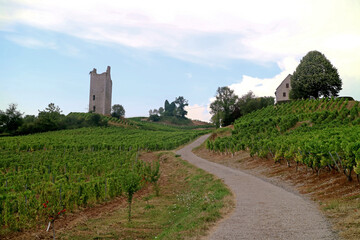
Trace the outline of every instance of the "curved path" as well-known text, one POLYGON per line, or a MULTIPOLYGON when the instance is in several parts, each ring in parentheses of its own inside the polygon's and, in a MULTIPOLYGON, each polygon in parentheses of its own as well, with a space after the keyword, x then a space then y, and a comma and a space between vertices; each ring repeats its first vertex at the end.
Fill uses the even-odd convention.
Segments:
POLYGON ((235 195, 236 201, 236 207, 232 214, 218 225, 214 231, 210 234, 209 239, 232 239, 236 240, 241 239, 298 239, 305 240, 316 239, 337 239, 336 235, 332 232, 329 224, 312 202, 286 190, 251 175, 245 173, 239 170, 230 168, 216 163, 210 162, 195 155, 190 151, 195 147, 201 144, 210 135, 205 135, 176 152, 181 155, 181 158, 211 173, 224 180, 235 195))

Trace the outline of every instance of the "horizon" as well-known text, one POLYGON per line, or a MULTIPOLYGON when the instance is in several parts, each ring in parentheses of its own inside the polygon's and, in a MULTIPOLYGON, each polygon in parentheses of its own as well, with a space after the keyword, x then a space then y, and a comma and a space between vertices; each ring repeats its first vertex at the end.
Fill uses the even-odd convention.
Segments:
POLYGON ((260 0, 252 1, 226 1, 221 3, 210 1, 192 1, 172 2, 155 0, 151 2, 143 1, 122 2, 102 1, 76 1, 14 0, 2 4, 0 12, 0 68, 2 75, 0 82, 0 110, 6 110, 10 103, 18 104, 18 110, 28 115, 36 115, 50 103, 59 106, 63 114, 88 111, 90 84, 89 72, 95 67, 99 73, 105 72, 107 66, 111 66, 111 77, 113 82, 112 103, 124 105, 127 117, 148 116, 148 110, 163 107, 165 100, 174 101, 176 97, 182 96, 189 101, 187 118, 210 121, 209 105, 214 98, 218 87, 229 86, 239 97, 251 90, 257 97, 274 96, 275 90, 288 74, 292 74, 302 58, 310 51, 317 50, 324 54, 338 71, 344 85, 338 96, 350 96, 359 101, 360 61, 360 2, 355 0, 343 1, 292 1, 278 0, 270 2, 260 0))

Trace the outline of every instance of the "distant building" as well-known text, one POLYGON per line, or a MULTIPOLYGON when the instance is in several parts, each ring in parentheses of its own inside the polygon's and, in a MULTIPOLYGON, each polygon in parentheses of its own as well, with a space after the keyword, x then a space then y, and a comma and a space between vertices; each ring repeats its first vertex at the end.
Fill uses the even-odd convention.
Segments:
POLYGON ((89 112, 93 112, 105 115, 110 115, 111 111, 112 88, 112 82, 110 74, 110 66, 108 66, 106 72, 99 74, 97 74, 95 67, 90 73, 90 84, 89 107, 89 112))
POLYGON ((284 102, 285 101, 289 101, 289 95, 291 88, 291 86, 290 79, 292 75, 290 73, 281 83, 276 90, 275 94, 276 98, 276 103, 284 102))

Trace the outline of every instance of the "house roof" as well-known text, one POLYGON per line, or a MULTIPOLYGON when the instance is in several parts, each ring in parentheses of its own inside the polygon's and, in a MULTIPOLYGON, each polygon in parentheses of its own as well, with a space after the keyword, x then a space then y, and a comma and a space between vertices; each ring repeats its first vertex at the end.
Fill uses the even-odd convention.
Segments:
POLYGON ((290 77, 293 75, 289 74, 288 75, 280 84, 276 89, 277 92, 278 89, 290 75, 290 77))

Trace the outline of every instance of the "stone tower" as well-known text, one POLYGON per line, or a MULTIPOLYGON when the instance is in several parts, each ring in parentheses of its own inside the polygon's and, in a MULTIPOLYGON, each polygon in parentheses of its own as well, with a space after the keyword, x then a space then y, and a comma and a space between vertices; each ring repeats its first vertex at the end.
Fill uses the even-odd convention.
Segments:
POLYGON ((90 72, 90 84, 89 107, 89 112, 93 112, 105 115, 110 115, 111 111, 112 88, 112 82, 110 74, 110 66, 108 66, 106 72, 98 74, 95 68, 90 72))

